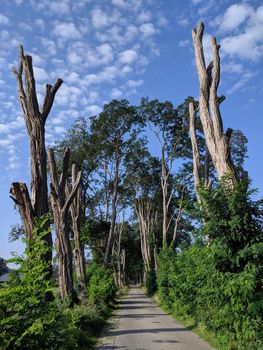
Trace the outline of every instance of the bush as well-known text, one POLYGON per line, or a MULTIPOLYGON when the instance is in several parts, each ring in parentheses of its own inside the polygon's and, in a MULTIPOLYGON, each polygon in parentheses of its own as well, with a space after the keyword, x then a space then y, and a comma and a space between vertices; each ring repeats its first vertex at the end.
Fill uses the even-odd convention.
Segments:
POLYGON ((246 190, 242 185, 238 185, 232 193, 227 192, 220 184, 218 188, 202 193, 206 207, 205 215, 206 223, 202 229, 203 234, 210 238, 210 245, 208 246, 200 241, 195 243, 188 249, 177 253, 170 250, 164 250, 160 252, 157 279, 160 301, 176 315, 182 317, 191 318, 208 330, 214 333, 219 344, 225 349, 237 350, 263 349, 263 335, 261 330, 263 322, 263 301, 262 278, 263 274, 262 259, 263 254, 262 241, 263 236, 261 203, 251 201, 246 190))
POLYGON ((107 270, 102 266, 96 263, 97 262, 93 262, 89 264, 87 271, 87 276, 88 282, 87 286, 88 290, 88 297, 90 305, 95 305, 102 309, 114 298, 116 292, 116 288, 113 277, 111 271, 107 270))
POLYGON ((147 294, 148 296, 152 296, 156 291, 157 290, 156 275, 154 267, 153 269, 152 267, 148 273, 147 272, 146 281, 146 286, 147 294))
POLYGON ((49 301, 46 296, 52 292, 52 287, 46 277, 47 266, 41 258, 46 253, 48 248, 42 238, 49 232, 44 229, 47 217, 36 222, 32 241, 25 240, 27 246, 24 256, 17 256, 9 261, 21 266, 11 276, 7 285, 0 292, 0 344, 1 349, 19 350, 42 349, 78 349, 77 345, 80 333, 72 313, 67 311, 57 300, 49 301))

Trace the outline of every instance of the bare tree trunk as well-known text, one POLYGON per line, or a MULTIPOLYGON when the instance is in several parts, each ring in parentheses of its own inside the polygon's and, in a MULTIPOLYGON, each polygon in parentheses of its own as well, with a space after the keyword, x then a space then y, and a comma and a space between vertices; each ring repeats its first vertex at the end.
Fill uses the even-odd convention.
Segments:
MULTIPOLYGON (((77 280, 78 284, 82 290, 86 290, 86 277, 85 262, 84 247, 81 242, 81 238, 80 236, 84 213, 82 207, 82 189, 80 184, 77 191, 77 192, 74 198, 70 207, 71 219, 72 225, 72 229, 74 240, 73 259, 75 267, 77 280)), ((73 188, 77 180, 77 169, 74 164, 72 167, 72 186, 73 188)), ((67 185, 67 197, 70 193, 68 186, 67 185)))
MULTIPOLYGON (((32 63, 32 57, 28 55, 24 55, 23 47, 20 45, 20 61, 18 71, 13 67, 13 72, 17 80, 19 101, 22 109, 29 137, 30 143, 31 169, 31 203, 33 214, 28 216, 22 208, 29 206, 20 201, 23 196, 19 192, 18 186, 13 184, 11 191, 15 200, 21 208, 20 213, 22 221, 26 234, 30 236, 29 232, 26 232, 29 228, 34 226, 34 222, 28 223, 35 217, 40 217, 48 213, 47 167, 46 163, 45 132, 45 124, 48 116, 53 104, 55 96, 63 81, 59 78, 54 85, 47 84, 43 105, 40 111, 37 98, 33 68, 32 63)), ((50 278, 52 273, 52 238, 51 233, 44 237, 50 249, 44 258, 49 265, 49 269, 48 278, 50 278)), ((25 191, 25 185, 20 184, 20 190, 25 191)))
POLYGON ((234 167, 230 156, 229 137, 230 132, 223 134, 223 124, 219 108, 220 100, 217 95, 217 92, 220 80, 220 62, 219 51, 220 45, 218 45, 214 36, 211 40, 211 44, 213 53, 213 61, 206 67, 204 56, 202 41, 203 38, 204 24, 199 21, 197 30, 193 29, 192 34, 194 44, 196 64, 200 87, 199 107, 200 111, 200 116, 205 136, 207 148, 211 157, 218 175, 219 179, 227 175, 229 176, 228 185, 232 188, 234 184, 238 183, 239 179, 234 167))
POLYGON ((127 281, 126 280, 126 254, 125 249, 122 249, 121 256, 121 264, 122 268, 121 273, 121 279, 122 287, 126 285, 127 281))
POLYGON ((25 183, 12 183, 12 186, 10 190, 11 196, 11 197, 18 206, 26 238, 31 239, 32 237, 34 226, 34 213, 31 202, 27 187, 25 183))
MULTIPOLYGON (((155 259, 156 249, 155 235, 156 225, 156 212, 153 205, 152 201, 148 198, 142 199, 144 198, 138 198, 135 202, 135 209, 139 222, 139 226, 141 245, 141 251, 144 263, 146 275, 151 269, 151 265, 152 259, 155 259), (150 241, 152 238, 152 246, 150 246, 150 241)), ((155 269, 157 266, 157 261, 153 261, 155 262, 155 269)))
POLYGON ((104 257, 104 266, 108 267, 110 259, 110 255, 112 251, 112 247, 114 242, 114 234, 116 222, 116 217, 117 213, 116 208, 117 198, 118 192, 119 176, 119 172, 120 158, 119 151, 120 150, 116 149, 115 154, 115 165, 114 182, 114 186, 112 200, 112 215, 111 220, 110 229, 107 241, 105 254, 104 257))
POLYGON ((51 191, 51 202, 56 232, 56 245, 58 256, 59 278, 59 287, 61 298, 64 299, 69 296, 71 298, 72 304, 77 301, 77 297, 73 287, 72 260, 72 254, 69 236, 69 232, 68 217, 69 209, 77 193, 80 184, 81 176, 81 172, 79 172, 75 179, 74 184, 70 193, 66 199, 66 189, 67 175, 70 153, 68 147, 65 151, 63 159, 63 169, 59 180, 58 177, 55 159, 53 150, 50 148, 48 154, 50 170, 51 184, 50 183, 51 191))
POLYGON ((173 233, 173 237, 171 242, 170 244, 170 248, 174 248, 175 243, 179 226, 180 222, 181 221, 184 209, 183 202, 185 194, 185 186, 182 191, 181 198, 180 197, 180 202, 177 215, 175 221, 173 233))
POLYGON ((201 179, 201 175, 200 156, 199 149, 196 134, 195 112, 194 102, 192 100, 189 104, 190 130, 190 135, 192 147, 193 162, 193 166, 194 184, 197 200, 200 204, 201 201, 199 193, 199 187, 201 179))
POLYGON ((167 241, 168 223, 168 212, 169 206, 167 205, 168 199, 168 182, 167 165, 165 159, 164 151, 164 147, 162 144, 162 171, 161 180, 162 190, 163 210, 163 226, 162 230, 163 236, 163 248, 167 248, 167 241))

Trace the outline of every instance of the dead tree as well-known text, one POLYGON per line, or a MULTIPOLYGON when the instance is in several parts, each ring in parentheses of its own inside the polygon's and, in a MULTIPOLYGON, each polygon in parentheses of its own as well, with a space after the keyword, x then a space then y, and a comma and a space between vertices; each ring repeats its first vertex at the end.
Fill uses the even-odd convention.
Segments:
POLYGON ((220 179, 225 176, 229 176, 229 186, 232 187, 239 182, 239 179, 231 159, 229 141, 232 131, 230 128, 224 135, 223 128, 223 124, 219 107, 221 100, 217 95, 217 92, 220 80, 220 60, 219 53, 220 45, 218 45, 214 37, 211 38, 211 43, 213 54, 213 61, 206 67, 202 43, 204 28, 204 24, 200 21, 198 24, 197 30, 193 29, 192 34, 195 52, 195 57, 197 70, 200 86, 199 109, 207 147, 212 160, 219 178, 220 179))
MULTIPOLYGON (((86 290, 86 277, 85 262, 84 247, 81 241, 80 232, 81 234, 81 229, 83 222, 84 212, 83 214, 82 199, 82 190, 81 185, 79 185, 75 196, 70 207, 71 221, 71 228, 73 235, 74 240, 73 257, 78 285, 82 290, 86 290)), ((75 163, 72 166, 72 189, 77 181, 77 169, 75 163)), ((66 186, 66 194, 68 198, 70 195, 70 190, 68 184, 66 186)))
POLYGON ((190 100, 189 105, 189 130, 192 148, 193 162, 193 166, 194 186, 197 199, 198 203, 201 204, 201 198, 199 194, 199 190, 201 183, 206 189, 211 188, 212 182, 209 178, 209 166, 211 159, 209 152, 206 149, 204 165, 202 166, 200 159, 200 155, 198 143, 196 133, 196 112, 194 102, 190 100))
MULTIPOLYGON (((12 183, 11 192, 13 198, 18 205, 26 236, 30 237, 32 233, 32 228, 34 225, 33 218, 42 216, 48 213, 47 167, 46 162, 45 133, 45 124, 53 104, 55 96, 63 81, 59 78, 54 85, 47 84, 43 104, 40 109, 39 106, 36 91, 34 75, 32 63, 32 57, 28 55, 24 55, 23 46, 20 45, 19 66, 17 71, 14 67, 12 70, 17 80, 19 101, 21 106, 30 142, 31 172, 31 199, 24 195, 27 191, 25 184, 12 183), (23 208, 32 208, 26 211, 23 208)), ((51 233, 44 237, 50 249, 45 258, 50 267, 49 276, 51 278, 52 268, 51 264, 52 260, 52 238, 51 233)))
POLYGON ((67 172, 69 163, 70 151, 67 147, 64 153, 62 171, 59 179, 58 176, 56 164, 53 149, 49 149, 48 156, 50 171, 51 185, 50 183, 51 193, 51 204, 55 226, 56 236, 56 246, 58 257, 59 283, 59 289, 61 298, 64 299, 69 296, 74 304, 76 300, 76 294, 73 288, 72 261, 72 253, 69 236, 69 227, 68 216, 70 207, 77 193, 81 179, 81 172, 78 172, 71 190, 68 196, 66 195, 67 172))

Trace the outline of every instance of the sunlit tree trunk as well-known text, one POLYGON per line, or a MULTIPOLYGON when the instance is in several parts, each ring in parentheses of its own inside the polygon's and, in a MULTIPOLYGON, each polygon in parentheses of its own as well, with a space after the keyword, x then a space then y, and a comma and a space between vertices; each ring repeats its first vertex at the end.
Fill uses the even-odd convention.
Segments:
MULTIPOLYGON (((24 229, 27 237, 32 235, 32 228, 35 223, 31 221, 35 217, 40 217, 48 213, 47 167, 45 141, 45 124, 48 116, 53 104, 56 93, 62 84, 62 80, 58 79, 54 85, 47 84, 43 104, 40 109, 39 106, 36 91, 34 75, 32 63, 32 57, 28 55, 24 55, 23 47, 21 45, 19 59, 20 59, 18 71, 13 67, 13 72, 17 80, 19 101, 21 106, 29 137, 30 145, 31 173, 31 208, 28 212, 22 208, 29 207, 29 195, 25 203, 22 199, 23 195, 27 190, 25 190, 25 184, 13 184, 10 191, 15 201, 18 205, 24 229), (22 192, 19 194, 20 189, 22 192)), ((48 278, 50 278, 52 273, 52 239, 51 232, 44 237, 50 249, 47 254, 43 257, 49 265, 48 278)))
POLYGON ((69 297, 72 304, 77 301, 77 297, 73 287, 72 260, 72 252, 69 237, 69 231, 68 216, 70 207, 77 193, 81 179, 81 172, 78 172, 69 195, 66 196, 67 175, 70 153, 68 147, 65 151, 63 159, 63 168, 60 177, 58 177, 57 169, 53 150, 50 148, 48 153, 51 181, 50 188, 51 186, 51 204, 52 208, 56 234, 56 245, 58 257, 59 279, 59 287, 60 295, 62 299, 69 297))
POLYGON ((219 53, 220 45, 218 45, 214 37, 211 38, 211 43, 213 55, 213 61, 206 67, 204 56, 202 40, 203 40, 204 25, 201 21, 198 25, 197 30, 193 29, 192 34, 195 52, 195 57, 197 70, 200 86, 199 106, 200 116, 204 132, 206 144, 210 155, 218 175, 219 179, 227 175, 229 176, 228 182, 228 186, 232 188, 234 184, 238 183, 239 179, 236 172, 231 159, 229 141, 232 129, 229 129, 224 135, 223 130, 223 124, 219 107, 221 100, 217 95, 217 92, 220 80, 220 60, 219 53))

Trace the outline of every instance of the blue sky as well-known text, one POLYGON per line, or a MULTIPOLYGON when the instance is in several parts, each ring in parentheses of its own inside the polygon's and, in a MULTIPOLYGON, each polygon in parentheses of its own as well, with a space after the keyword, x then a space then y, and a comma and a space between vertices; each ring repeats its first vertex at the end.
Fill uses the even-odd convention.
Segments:
POLYGON ((1 218, 0 231, 0 257, 9 258, 11 251, 21 251, 22 246, 20 242, 8 244, 8 234, 11 225, 20 221, 9 195, 11 181, 23 181, 29 183, 29 155, 27 133, 18 103, 16 82, 11 73, 11 66, 17 65, 18 45, 23 43, 25 51, 33 56, 39 101, 41 105, 45 83, 52 83, 59 77, 65 81, 58 93, 53 108, 47 122, 46 133, 47 144, 51 144, 59 138, 78 116, 88 117, 99 112, 103 104, 114 98, 126 98, 133 103, 138 103, 142 96, 172 101, 176 105, 180 103, 189 95, 198 97, 198 83, 194 63, 194 55, 190 29, 201 19, 206 24, 204 40, 206 59, 210 58, 209 35, 215 35, 221 44, 222 72, 220 92, 226 96, 226 100, 222 105, 222 114, 225 128, 230 127, 242 130, 249 139, 246 167, 254 185, 263 194, 262 160, 263 140, 262 134, 263 124, 262 118, 263 84, 262 69, 263 47, 263 1, 195 0, 39 0, 0 0, 0 207, 1 218))

